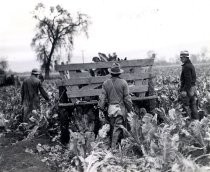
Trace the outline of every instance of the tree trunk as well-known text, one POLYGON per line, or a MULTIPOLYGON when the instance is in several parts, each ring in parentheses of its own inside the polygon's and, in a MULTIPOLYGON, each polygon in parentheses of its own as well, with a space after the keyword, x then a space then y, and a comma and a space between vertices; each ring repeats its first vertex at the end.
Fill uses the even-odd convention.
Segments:
POLYGON ((50 64, 48 63, 47 62, 45 69, 45 79, 49 79, 50 77, 50 69, 49 68, 50 64))

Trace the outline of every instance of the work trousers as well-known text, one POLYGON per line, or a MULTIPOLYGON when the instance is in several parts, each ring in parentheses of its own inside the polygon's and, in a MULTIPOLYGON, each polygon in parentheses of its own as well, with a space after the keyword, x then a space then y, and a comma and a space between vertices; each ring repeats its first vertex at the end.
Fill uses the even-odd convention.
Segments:
POLYGON ((39 104, 34 104, 26 102, 24 102, 22 106, 22 117, 21 122, 29 123, 27 122, 29 122, 29 118, 33 115, 32 112, 33 110, 40 111, 40 107, 39 104))
POLYGON ((119 104, 115 104, 113 105, 109 105, 108 109, 108 113, 110 124, 110 129, 111 139, 110 137, 111 143, 111 148, 114 149, 116 148, 118 143, 120 143, 121 140, 123 136, 123 131, 121 127, 119 126, 124 125, 125 108, 124 106, 120 106, 119 104))
POLYGON ((193 87, 192 87, 188 90, 186 90, 187 94, 186 96, 182 96, 181 99, 184 109, 187 115, 192 119, 199 119, 197 108, 197 100, 196 89, 194 85, 193 87))

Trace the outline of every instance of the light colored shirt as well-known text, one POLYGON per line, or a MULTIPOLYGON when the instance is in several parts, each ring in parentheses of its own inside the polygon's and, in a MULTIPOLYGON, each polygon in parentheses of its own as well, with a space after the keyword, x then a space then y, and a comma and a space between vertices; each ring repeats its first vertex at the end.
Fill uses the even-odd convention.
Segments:
POLYGON ((123 79, 119 77, 111 77, 111 78, 105 81, 102 86, 102 93, 100 96, 99 104, 98 104, 101 109, 103 109, 105 108, 105 104, 107 101, 109 105, 114 104, 120 104, 120 106, 125 106, 129 112, 130 111, 132 110, 132 102, 131 97, 129 93, 129 88, 127 83, 126 80, 123 79))

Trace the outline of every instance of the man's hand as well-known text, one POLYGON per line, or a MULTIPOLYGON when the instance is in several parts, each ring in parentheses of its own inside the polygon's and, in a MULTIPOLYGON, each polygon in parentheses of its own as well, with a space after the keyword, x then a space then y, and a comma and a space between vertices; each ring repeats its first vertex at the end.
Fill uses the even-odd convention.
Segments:
POLYGON ((104 121, 105 119, 105 118, 104 114, 102 110, 99 110, 99 117, 100 121, 104 121))
POLYGON ((182 97, 186 97, 187 96, 187 92, 186 91, 182 91, 181 94, 182 97))

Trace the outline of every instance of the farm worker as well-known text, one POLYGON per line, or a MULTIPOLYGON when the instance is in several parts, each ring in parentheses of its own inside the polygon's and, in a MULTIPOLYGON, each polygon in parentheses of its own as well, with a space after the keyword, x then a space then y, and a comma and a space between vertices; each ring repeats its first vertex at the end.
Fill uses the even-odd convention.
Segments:
POLYGON ((189 52, 187 51, 181 51, 180 54, 180 59, 183 64, 182 67, 181 77, 180 78, 181 84, 180 88, 181 98, 182 103, 187 114, 188 115, 192 118, 190 119, 199 119, 197 110, 196 99, 196 85, 195 87, 196 81, 196 74, 195 69, 189 58, 189 52))
POLYGON ((48 95, 42 86, 42 82, 38 79, 39 73, 38 69, 33 69, 31 73, 31 76, 23 81, 21 89, 21 101, 23 108, 23 122, 28 122, 29 118, 30 118, 30 114, 32 111, 33 110, 39 110, 40 108, 40 106, 39 91, 43 97, 48 101, 49 100, 49 96, 48 95))
POLYGON ((111 146, 114 150, 116 148, 117 144, 120 140, 122 135, 122 130, 119 125, 123 125, 125 121, 126 117, 126 111, 130 112, 134 110, 133 109, 131 97, 129 94, 129 89, 128 84, 125 79, 120 78, 120 74, 124 72, 123 71, 120 67, 120 63, 113 63, 112 67, 108 70, 111 75, 111 78, 106 80, 103 84, 102 87, 102 92, 99 98, 98 106, 100 110, 99 111, 99 118, 104 118, 102 112, 105 111, 106 107, 105 106, 107 101, 108 103, 108 117, 111 127, 111 146))
POLYGON ((21 82, 19 76, 16 76, 15 79, 15 86, 16 88, 21 86, 21 82))

